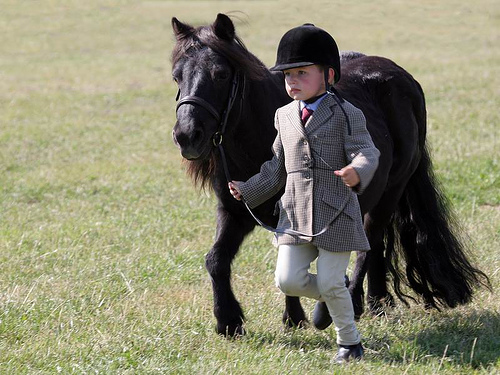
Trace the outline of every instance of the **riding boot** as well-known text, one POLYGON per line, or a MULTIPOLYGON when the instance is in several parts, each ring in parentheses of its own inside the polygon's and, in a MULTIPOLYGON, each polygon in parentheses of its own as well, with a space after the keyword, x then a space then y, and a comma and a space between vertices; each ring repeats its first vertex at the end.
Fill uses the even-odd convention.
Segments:
POLYGON ((341 364, 348 362, 351 359, 360 360, 364 354, 364 350, 361 342, 355 345, 339 345, 339 349, 335 358, 336 363, 341 364))
POLYGON ((313 312, 313 316, 312 319, 314 327, 319 330, 323 330, 330 326, 332 322, 332 319, 329 313, 326 303, 318 301, 315 305, 313 312))

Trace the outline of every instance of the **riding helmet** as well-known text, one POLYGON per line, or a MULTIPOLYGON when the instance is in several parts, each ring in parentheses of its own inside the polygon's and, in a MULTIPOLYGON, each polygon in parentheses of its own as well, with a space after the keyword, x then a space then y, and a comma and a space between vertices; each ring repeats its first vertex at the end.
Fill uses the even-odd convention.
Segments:
POLYGON ((309 23, 296 27, 285 33, 281 39, 278 47, 276 64, 269 70, 276 71, 282 71, 288 69, 317 64, 318 65, 332 67, 335 72, 335 83, 339 81, 341 72, 340 65, 339 51, 335 41, 329 33, 309 23))

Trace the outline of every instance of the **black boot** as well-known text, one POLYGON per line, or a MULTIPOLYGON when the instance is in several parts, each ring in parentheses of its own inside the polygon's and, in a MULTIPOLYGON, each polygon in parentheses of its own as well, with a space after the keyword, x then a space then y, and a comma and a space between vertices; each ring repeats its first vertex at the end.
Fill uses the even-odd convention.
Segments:
POLYGON ((312 318, 314 327, 319 330, 323 330, 330 326, 332 322, 332 320, 325 302, 321 302, 317 301, 313 311, 313 316, 312 318))
POLYGON ((342 364, 348 362, 352 359, 359 360, 363 357, 364 351, 362 344, 360 343, 354 345, 339 345, 339 347, 335 360, 338 364, 342 364))

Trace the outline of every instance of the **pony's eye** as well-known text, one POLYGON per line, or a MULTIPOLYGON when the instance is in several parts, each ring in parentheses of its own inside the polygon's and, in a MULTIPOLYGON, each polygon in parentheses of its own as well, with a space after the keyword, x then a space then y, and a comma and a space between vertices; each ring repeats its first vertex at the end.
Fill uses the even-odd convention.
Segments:
POLYGON ((216 71, 214 74, 214 79, 217 81, 222 81, 226 80, 229 76, 229 73, 227 71, 223 70, 224 71, 216 71))
POLYGON ((172 79, 178 84, 182 79, 182 70, 178 68, 174 69, 173 68, 172 75, 172 79))

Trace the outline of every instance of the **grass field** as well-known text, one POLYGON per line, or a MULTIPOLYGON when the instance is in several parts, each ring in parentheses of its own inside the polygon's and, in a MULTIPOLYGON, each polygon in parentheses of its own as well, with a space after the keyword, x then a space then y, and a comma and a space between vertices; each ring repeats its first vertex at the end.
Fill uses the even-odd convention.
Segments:
MULTIPOLYGON (((333 374, 500 374, 500 168, 499 164, 500 48, 500 3, 495 0, 479 0, 473 3, 455 0, 407 2, 402 0, 341 2, 253 1, 32 1, 2 0, 0 20, 0 373, 5 374, 333 374), (246 241, 234 263, 233 286, 247 316, 247 336, 229 341, 215 334, 210 281, 204 266, 204 254, 209 250, 214 235, 215 199, 210 193, 196 190, 184 173, 179 153, 170 139, 175 119, 175 86, 170 77, 170 55, 173 45, 170 17, 197 25, 214 22, 217 12, 233 12, 237 31, 248 47, 269 66, 273 64, 278 40, 287 29, 309 21, 332 32, 341 48, 389 57, 410 71, 425 89, 428 108, 428 139, 432 149, 435 168, 472 248, 474 262, 490 276, 495 291, 478 290, 474 302, 453 310, 429 313, 415 303, 409 308, 399 305, 383 317, 363 316, 359 324, 366 348, 366 360, 340 368, 332 363, 335 348, 334 331, 284 330, 280 321, 284 300, 272 281, 276 254, 267 232, 257 229, 246 241)), ((314 302, 303 300, 309 313, 314 302)))

